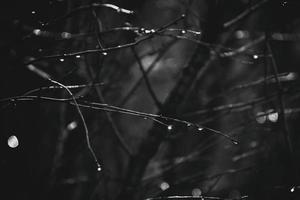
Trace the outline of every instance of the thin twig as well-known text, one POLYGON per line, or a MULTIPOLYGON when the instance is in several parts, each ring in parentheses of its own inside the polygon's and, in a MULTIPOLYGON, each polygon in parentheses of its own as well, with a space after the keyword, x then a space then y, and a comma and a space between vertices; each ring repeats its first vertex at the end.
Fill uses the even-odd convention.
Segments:
POLYGON ((185 18, 185 15, 181 15, 181 16, 177 18, 163 26, 157 29, 152 31, 151 33, 146 35, 146 36, 141 37, 134 42, 128 43, 123 45, 119 45, 111 47, 109 47, 101 49, 91 49, 80 51, 70 53, 58 54, 40 57, 40 58, 33 59, 23 64, 27 65, 43 60, 53 59, 60 58, 64 58, 73 57, 79 55, 84 55, 96 53, 107 53, 113 51, 120 50, 120 49, 132 47, 137 45, 151 38, 159 32, 171 26, 181 20, 185 18))
POLYGON ((88 148, 97 166, 97 170, 100 171, 101 171, 101 166, 95 153, 92 147, 90 142, 89 133, 85 119, 80 109, 76 99, 71 91, 68 87, 57 81, 52 79, 50 75, 38 68, 31 64, 30 64, 26 66, 29 70, 33 72, 37 75, 46 80, 49 81, 54 84, 59 86, 60 87, 64 88, 71 97, 71 99, 73 102, 79 115, 82 122, 84 128, 87 145, 88 148))
MULTIPOLYGON (((116 136, 120 143, 122 148, 123 148, 128 155, 132 155, 133 153, 131 149, 125 140, 122 136, 122 135, 110 113, 111 112, 105 112, 105 114, 113 130, 113 132, 116 136)), ((93 8, 92 12, 95 19, 97 23, 97 27, 96 29, 97 33, 100 33, 102 30, 102 24, 96 13, 94 9, 93 8)), ((105 100, 104 96, 102 92, 99 88, 95 87, 96 92, 98 97, 100 101, 101 102, 105 104, 106 103, 105 100)), ((101 41, 100 35, 101 34, 97 34, 97 42, 99 46, 100 49, 102 49, 105 47, 101 44, 100 39, 101 41)), ((89 70, 90 74, 90 78, 92 78, 92 74, 96 74, 95 73, 92 67, 86 62, 86 64, 89 70)), ((97 76, 95 76, 94 80, 96 80, 97 76)), ((101 64, 103 65, 103 59, 101 64)))
POLYGON ((273 52, 270 45, 268 41, 267 41, 266 45, 268 50, 271 55, 271 57, 272 67, 276 82, 278 90, 278 96, 281 114, 281 121, 282 123, 284 136, 286 145, 292 157, 293 153, 293 149, 291 141, 286 118, 285 113, 285 106, 283 94, 283 89, 280 80, 279 80, 277 63, 276 63, 273 52))
POLYGON ((243 196, 239 198, 233 198, 235 199, 230 198, 226 198, 216 197, 202 196, 203 195, 199 196, 172 196, 160 197, 148 198, 144 200, 166 200, 170 199, 175 200, 184 200, 188 199, 188 200, 192 199, 191 200, 195 199, 206 200, 239 200, 248 198, 248 196, 243 196))
POLYGON ((80 11, 87 10, 93 8, 109 8, 114 10, 118 12, 119 13, 129 14, 133 14, 135 12, 130 10, 122 8, 112 4, 107 4, 93 3, 89 5, 84 5, 76 8, 72 10, 64 15, 51 21, 50 21, 43 26, 48 26, 52 24, 70 17, 74 14, 80 11))
POLYGON ((3 98, 5 99, 0 99, 0 103, 3 102, 15 103, 17 101, 23 101, 42 100, 55 102, 68 103, 79 107, 83 107, 95 110, 99 110, 113 112, 130 115, 143 118, 143 119, 147 119, 156 121, 159 120, 161 124, 166 125, 168 129, 170 123, 176 123, 182 124, 187 126, 188 127, 193 127, 199 131, 206 130, 213 133, 221 136, 227 139, 233 143, 234 144, 238 144, 238 142, 233 138, 228 135, 221 132, 217 130, 201 125, 187 121, 176 118, 155 114, 142 112, 123 108, 106 104, 79 100, 78 101, 74 98, 76 101, 76 105, 73 99, 63 99, 50 97, 40 96, 14 96, 16 97, 3 98), (164 120, 169 123, 165 123, 161 120, 164 120))

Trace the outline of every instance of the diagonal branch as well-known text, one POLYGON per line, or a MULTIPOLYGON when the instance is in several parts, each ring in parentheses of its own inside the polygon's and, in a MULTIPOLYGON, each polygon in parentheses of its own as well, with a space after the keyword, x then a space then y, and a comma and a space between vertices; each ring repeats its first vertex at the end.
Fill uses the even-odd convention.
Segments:
POLYGON ((137 61, 140 71, 142 72, 143 78, 146 84, 146 86, 155 104, 159 110, 161 110, 162 106, 157 97, 151 85, 150 80, 149 80, 146 72, 140 58, 139 57, 136 52, 134 48, 131 48, 135 58, 137 61))

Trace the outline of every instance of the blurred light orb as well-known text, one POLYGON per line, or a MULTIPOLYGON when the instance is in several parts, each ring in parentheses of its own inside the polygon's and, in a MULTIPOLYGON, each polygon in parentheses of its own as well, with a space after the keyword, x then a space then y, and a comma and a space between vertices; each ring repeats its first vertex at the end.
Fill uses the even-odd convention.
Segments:
POLYGON ((62 32, 61 35, 62 38, 65 39, 69 39, 73 36, 69 33, 67 32, 62 32))
POLYGON ((237 39, 245 39, 249 37, 249 32, 247 31, 239 30, 235 32, 235 35, 237 39))
POLYGON ((287 80, 290 81, 298 79, 297 78, 297 74, 293 72, 292 72, 288 73, 288 75, 286 77, 287 80))
POLYGON ((15 148, 19 146, 19 142, 17 137, 14 135, 13 135, 9 137, 7 141, 9 147, 11 148, 15 148))
POLYGON ((278 113, 276 112, 274 113, 270 113, 268 116, 268 120, 275 123, 276 122, 278 121, 278 113))
POLYGON ((34 34, 38 36, 41 35, 42 31, 39 29, 34 29, 33 31, 33 35, 34 34))
POLYGON ((161 187, 159 188, 163 191, 167 190, 170 186, 167 182, 162 182, 159 187, 161 187))
POLYGON ((75 127, 76 129, 78 125, 76 121, 74 121, 70 122, 67 126, 67 130, 69 130, 70 131, 75 129, 75 127))
POLYGON ((198 197, 202 195, 202 193, 201 189, 197 188, 194 188, 192 191, 192 196, 194 197, 198 197))
POLYGON ((267 118, 264 112, 259 112, 256 114, 257 118, 256 116, 256 121, 260 124, 261 124, 265 123, 267 118))

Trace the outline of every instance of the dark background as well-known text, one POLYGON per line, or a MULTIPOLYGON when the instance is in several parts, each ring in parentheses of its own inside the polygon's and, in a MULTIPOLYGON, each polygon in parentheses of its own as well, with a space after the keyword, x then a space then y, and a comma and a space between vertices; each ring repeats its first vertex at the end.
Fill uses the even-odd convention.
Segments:
MULTIPOLYGON (((129 91, 143 75, 130 47, 108 52, 106 57, 99 53, 84 55, 79 58, 49 59, 38 61, 34 65, 65 85, 86 84, 93 80, 104 84, 96 88, 72 90, 74 94, 83 95, 83 99, 92 102, 102 102, 99 90, 107 104, 148 113, 157 113, 185 120, 218 130, 230 135, 239 141, 238 146, 208 129, 201 131, 172 122, 172 130, 151 120, 120 113, 110 113, 113 123, 107 119, 107 114, 101 110, 82 109, 89 129, 93 148, 103 167, 102 172, 97 172, 95 164, 87 148, 82 124, 74 107, 67 104, 40 100, 28 101, 1 101, 1 154, 0 161, 1 199, 143 199, 151 197, 175 195, 191 195, 200 190, 202 195, 235 199, 247 195, 249 199, 298 199, 300 194, 299 175, 299 107, 300 19, 299 15, 300 1, 271 0, 227 29, 222 25, 260 1, 250 0, 193 0, 91 1, 84 0, 30 1, 7 1, 0 6, 0 11, 1 99, 22 95, 32 89, 53 85, 27 69, 25 63, 30 57, 37 58, 44 56, 99 48, 96 35, 64 40, 59 37, 39 37, 32 34, 34 29, 46 30, 52 33, 97 33, 99 25, 95 18, 95 13, 102 24, 100 32, 123 26, 143 27, 150 30, 159 28, 185 13, 187 17, 170 27, 201 32, 201 36, 189 33, 169 32, 174 35, 185 36, 185 39, 177 39, 156 64, 155 68, 148 75, 149 82, 161 106, 157 106, 143 78, 137 90, 124 102, 129 91), (127 15, 108 8, 87 9, 47 26, 45 24, 83 5, 88 5, 94 2, 112 4, 135 11, 135 15, 127 15), (236 55, 226 58, 219 56, 224 52, 250 44, 265 33, 268 38, 236 55), (258 123, 257 113, 272 111, 279 117, 273 122, 267 119, 262 123, 258 123), (117 129, 133 153, 129 156, 115 134, 117 129), (7 144, 8 138, 14 134, 20 142, 18 148, 10 148, 7 144), (272 38, 273 33, 287 34, 291 37, 279 41, 272 38), (281 89, 276 82, 272 57, 276 63, 281 89), (70 131, 67 125, 74 121, 78 126, 70 131), (251 83, 262 80, 259 84, 240 88, 244 84, 251 83), (194 40, 206 42, 212 46, 198 45, 194 40), (282 74, 292 72, 293 79, 283 79, 290 76, 282 74), (216 57, 212 57, 219 44, 220 50, 216 57), (162 189, 162 184, 170 186, 167 190, 162 189), (291 140, 290 147, 286 141, 287 136, 291 140), (240 36, 241 30, 246 31, 246 35, 240 36), (255 99, 264 99, 257 103, 255 99)), ((134 47, 145 69, 163 52, 174 37, 156 35, 134 47)), ((99 39, 105 48, 133 42, 144 33, 137 34, 130 31, 113 31, 101 34, 99 39)), ((59 98, 69 98, 65 90, 46 90, 34 94, 59 98)))

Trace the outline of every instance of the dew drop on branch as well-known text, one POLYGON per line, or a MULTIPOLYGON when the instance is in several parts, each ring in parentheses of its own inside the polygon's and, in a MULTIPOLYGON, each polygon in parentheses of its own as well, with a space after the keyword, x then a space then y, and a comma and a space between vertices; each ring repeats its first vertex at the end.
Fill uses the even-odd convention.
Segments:
POLYGON ((167 129, 169 130, 167 131, 172 131, 173 130, 173 126, 172 125, 168 125, 167 129))
POLYGON ((197 130, 201 132, 201 130, 202 132, 204 128, 200 127, 199 126, 197 130))

